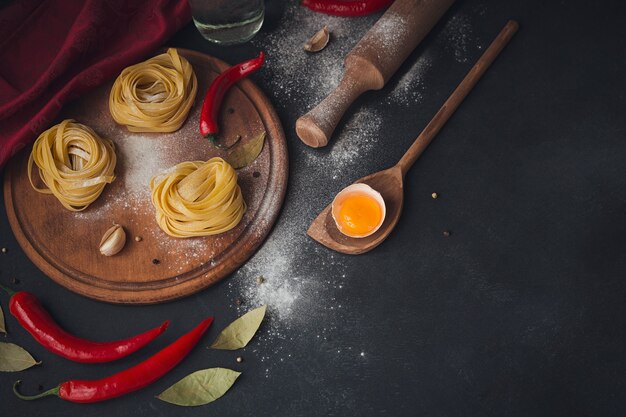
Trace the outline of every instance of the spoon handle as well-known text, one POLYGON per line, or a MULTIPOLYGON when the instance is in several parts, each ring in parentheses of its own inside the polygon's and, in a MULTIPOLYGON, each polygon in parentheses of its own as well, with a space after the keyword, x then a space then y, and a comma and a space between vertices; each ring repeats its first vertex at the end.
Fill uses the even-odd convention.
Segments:
POLYGON ((403 177, 409 169, 448 120, 463 100, 469 93, 506 45, 517 31, 519 26, 516 21, 510 20, 501 31, 445 102, 400 160, 397 165, 402 170, 403 177))

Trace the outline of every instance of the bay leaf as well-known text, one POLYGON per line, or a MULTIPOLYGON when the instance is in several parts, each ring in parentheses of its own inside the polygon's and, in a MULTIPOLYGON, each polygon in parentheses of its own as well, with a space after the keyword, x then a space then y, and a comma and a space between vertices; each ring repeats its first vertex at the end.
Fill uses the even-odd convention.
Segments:
POLYGON ((247 142, 238 144, 224 159, 235 169, 242 168, 252 163, 258 156, 261 152, 263 148, 266 135, 266 131, 264 131, 247 142))
POLYGON ((241 373, 225 368, 208 368, 191 373, 168 388, 156 397, 160 400, 181 406, 197 406, 207 404, 216 400, 222 396, 229 390, 241 373))
POLYGON ((265 315, 267 307, 264 305, 248 312, 234 321, 221 332, 210 347, 215 349, 234 350, 245 347, 249 342, 257 331, 265 315))
POLYGON ((24 370, 41 363, 40 361, 36 361, 28 352, 18 345, 11 343, 6 343, 0 342, 0 371, 5 372, 15 372, 24 370))
POLYGON ((0 308, 0 332, 6 334, 6 327, 5 322, 4 315, 1 305, 0 308))

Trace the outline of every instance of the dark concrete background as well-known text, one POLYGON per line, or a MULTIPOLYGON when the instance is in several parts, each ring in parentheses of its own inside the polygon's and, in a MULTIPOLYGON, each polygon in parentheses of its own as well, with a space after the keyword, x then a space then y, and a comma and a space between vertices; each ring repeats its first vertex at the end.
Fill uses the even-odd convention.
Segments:
MULTIPOLYGON (((407 176, 405 210, 396 230, 384 244, 369 254, 356 257, 335 255, 302 237, 304 253, 295 253, 302 277, 312 276, 325 264, 325 289, 307 301, 311 319, 281 329, 267 322, 245 352, 242 365, 233 360, 239 353, 209 351, 205 348, 223 326, 239 314, 234 302, 233 277, 201 293, 176 302, 146 307, 108 305, 78 296, 50 281, 26 258, 12 235, 2 203, 0 211, 0 245, 10 251, 0 255, 0 282, 35 292, 68 330, 85 337, 102 340, 134 334, 169 317, 173 321, 168 333, 139 353, 113 364, 79 365, 57 358, 36 344, 11 317, 6 317, 10 335, 4 339, 28 348, 43 364, 19 374, 0 374, 0 414, 20 416, 172 416, 176 415, 315 416, 617 416, 626 414, 626 63, 626 8, 621 1, 457 1, 445 19, 462 13, 471 17, 475 36, 486 46, 510 17, 520 21, 520 31, 407 176), (98 378, 130 366, 163 346, 210 313, 218 318, 206 339, 177 369, 154 385, 139 392, 101 404, 74 405, 52 397, 27 404, 15 398, 9 387, 15 379, 24 379, 23 391, 36 392, 39 384, 47 388, 69 378, 98 378), (226 397, 204 407, 182 409, 159 401, 154 396, 191 371, 212 366, 226 366, 244 373, 226 397), (344 306, 341 315, 324 307, 330 298, 344 306), (429 196, 435 190, 442 196, 436 201, 429 196), (452 230, 452 237, 442 237, 443 230, 452 230)), ((379 108, 384 116, 384 135, 375 146, 375 157, 352 164, 342 178, 355 178, 394 164, 480 54, 478 50, 463 64, 454 61, 446 48, 436 48, 439 24, 399 71, 404 72, 428 49, 439 58, 423 81, 429 85, 420 101, 406 109, 382 103, 400 74, 385 89, 363 95, 348 113, 348 119, 363 106, 379 108)), ((304 226, 342 184, 332 182, 333 166, 312 181, 306 155, 314 151, 301 144, 293 130, 295 119, 305 111, 299 100, 273 91, 269 74, 261 72, 253 77, 275 104, 287 134, 291 161, 290 185, 283 213, 269 240, 280 234, 297 212, 304 212, 304 226)), ((281 2, 268 2, 268 21, 253 43, 233 48, 211 47, 189 24, 169 44, 203 51, 233 63, 251 56, 280 26, 281 2)), ((7 316, 7 298, 0 295, 0 302, 7 316)))

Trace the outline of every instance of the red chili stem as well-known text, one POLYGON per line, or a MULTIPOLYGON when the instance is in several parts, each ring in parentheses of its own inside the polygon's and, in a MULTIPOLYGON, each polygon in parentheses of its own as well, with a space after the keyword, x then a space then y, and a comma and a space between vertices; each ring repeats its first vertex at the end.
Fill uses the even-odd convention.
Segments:
POLYGON ((22 380, 17 380, 13 385, 13 391, 15 395, 19 398, 23 400, 29 400, 27 401, 33 400, 47 396, 54 395, 59 396, 59 386, 50 389, 41 393, 35 395, 29 396, 24 395, 20 393, 17 389, 22 380))
POLYGON ((204 137, 209 139, 215 143, 219 129, 218 120, 221 107, 226 92, 237 82, 254 72, 261 67, 264 61, 264 53, 261 51, 257 57, 232 66, 221 73, 213 80, 206 93, 201 112, 200 119, 200 132, 204 137))
POLYGON ((308 8, 313 11, 330 15, 339 16, 364 16, 381 10, 391 5, 394 0, 357 0, 353 1, 343 0, 303 0, 301 5, 308 8))
POLYGON ((102 401, 120 396, 142 388, 154 382, 164 376, 188 355, 212 323, 214 317, 209 317, 203 321, 195 328, 146 360, 130 368, 99 380, 69 380, 43 393, 31 396, 22 395, 18 391, 19 380, 14 385, 14 394, 23 400, 32 400, 51 395, 56 395, 65 400, 77 403, 88 403, 102 401))
POLYGON ((4 291, 11 297, 16 293, 15 291, 9 288, 4 286, 5 285, 0 284, 0 289, 2 289, 4 291))
POLYGON ((51 352, 70 360, 85 363, 97 363, 114 361, 131 354, 149 343, 162 333, 167 327, 170 321, 166 321, 158 327, 152 329, 138 335, 125 339, 107 342, 95 342, 77 337, 69 333, 60 327, 33 294, 25 291, 20 291, 13 294, 10 300, 9 307, 11 314, 16 318, 20 325, 32 335, 34 339, 51 352))

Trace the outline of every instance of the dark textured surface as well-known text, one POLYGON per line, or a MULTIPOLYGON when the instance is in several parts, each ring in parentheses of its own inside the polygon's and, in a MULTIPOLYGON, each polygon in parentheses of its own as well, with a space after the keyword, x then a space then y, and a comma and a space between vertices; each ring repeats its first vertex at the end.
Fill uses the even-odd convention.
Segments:
MULTIPOLYGON (((118 363, 89 366, 70 363, 45 352, 8 316, 9 341, 25 346, 44 364, 19 374, 0 374, 0 414, 20 416, 171 416, 175 415, 334 416, 378 415, 401 416, 616 416, 626 414, 626 306, 626 41, 625 8, 620 1, 597 2, 491 1, 478 3, 460 0, 447 15, 470 15, 476 37, 487 43, 510 17, 520 20, 521 30, 407 176, 405 210, 396 230, 376 251, 358 257, 336 256, 346 276, 339 291, 326 290, 312 305, 325 303, 323 297, 339 298, 345 307, 342 315, 311 311, 316 323, 288 328, 286 336, 243 351, 244 364, 234 363, 237 353, 208 351, 204 348, 223 326, 237 315, 228 281, 183 300, 158 306, 138 307, 108 305, 77 296, 51 282, 30 263, 15 242, 2 206, 0 217, 0 246, 10 249, 0 256, 0 282, 38 293, 67 329, 93 339, 128 336, 170 317, 170 330, 145 350, 118 363), (78 406, 53 398, 27 403, 15 399, 9 385, 19 377, 26 392, 36 392, 39 384, 47 388, 67 378, 97 378, 132 365, 210 314, 217 315, 217 323, 201 346, 171 374, 148 389, 106 403, 78 406), (234 389, 215 404, 185 410, 156 400, 154 396, 187 373, 210 366, 225 366, 245 371, 234 389), (290 354, 288 361, 280 362, 274 351, 290 354), (440 199, 431 200, 432 191, 440 192, 440 199)), ((376 146, 375 158, 354 164, 352 179, 393 164, 461 78, 479 52, 462 64, 445 59, 446 49, 435 50, 442 55, 423 82, 429 85, 421 101, 407 109, 382 104, 388 89, 364 95, 353 107, 379 105, 384 117, 385 136, 376 146)), ((307 183, 307 149, 292 132, 295 120, 305 109, 270 89, 270 80, 260 73, 254 78, 275 103, 289 139, 291 163, 291 183, 284 212, 293 212, 313 205, 321 209, 334 190, 324 186, 333 176, 332 166, 306 194, 296 188, 307 183)), ((175 37, 171 44, 203 51, 233 63, 250 56, 257 50, 251 44, 227 49, 209 46, 190 25, 175 37)), ((308 261, 324 261, 331 254, 312 243, 299 256, 303 276, 317 267, 308 261)), ((272 2, 268 22, 254 44, 261 46, 267 34, 280 29, 271 18, 281 7, 272 2)), ((399 71, 406 71, 422 52, 432 47, 439 25, 399 71)), ((6 315, 8 298, 0 297, 6 315)), ((280 220, 274 233, 286 224, 280 220)))

